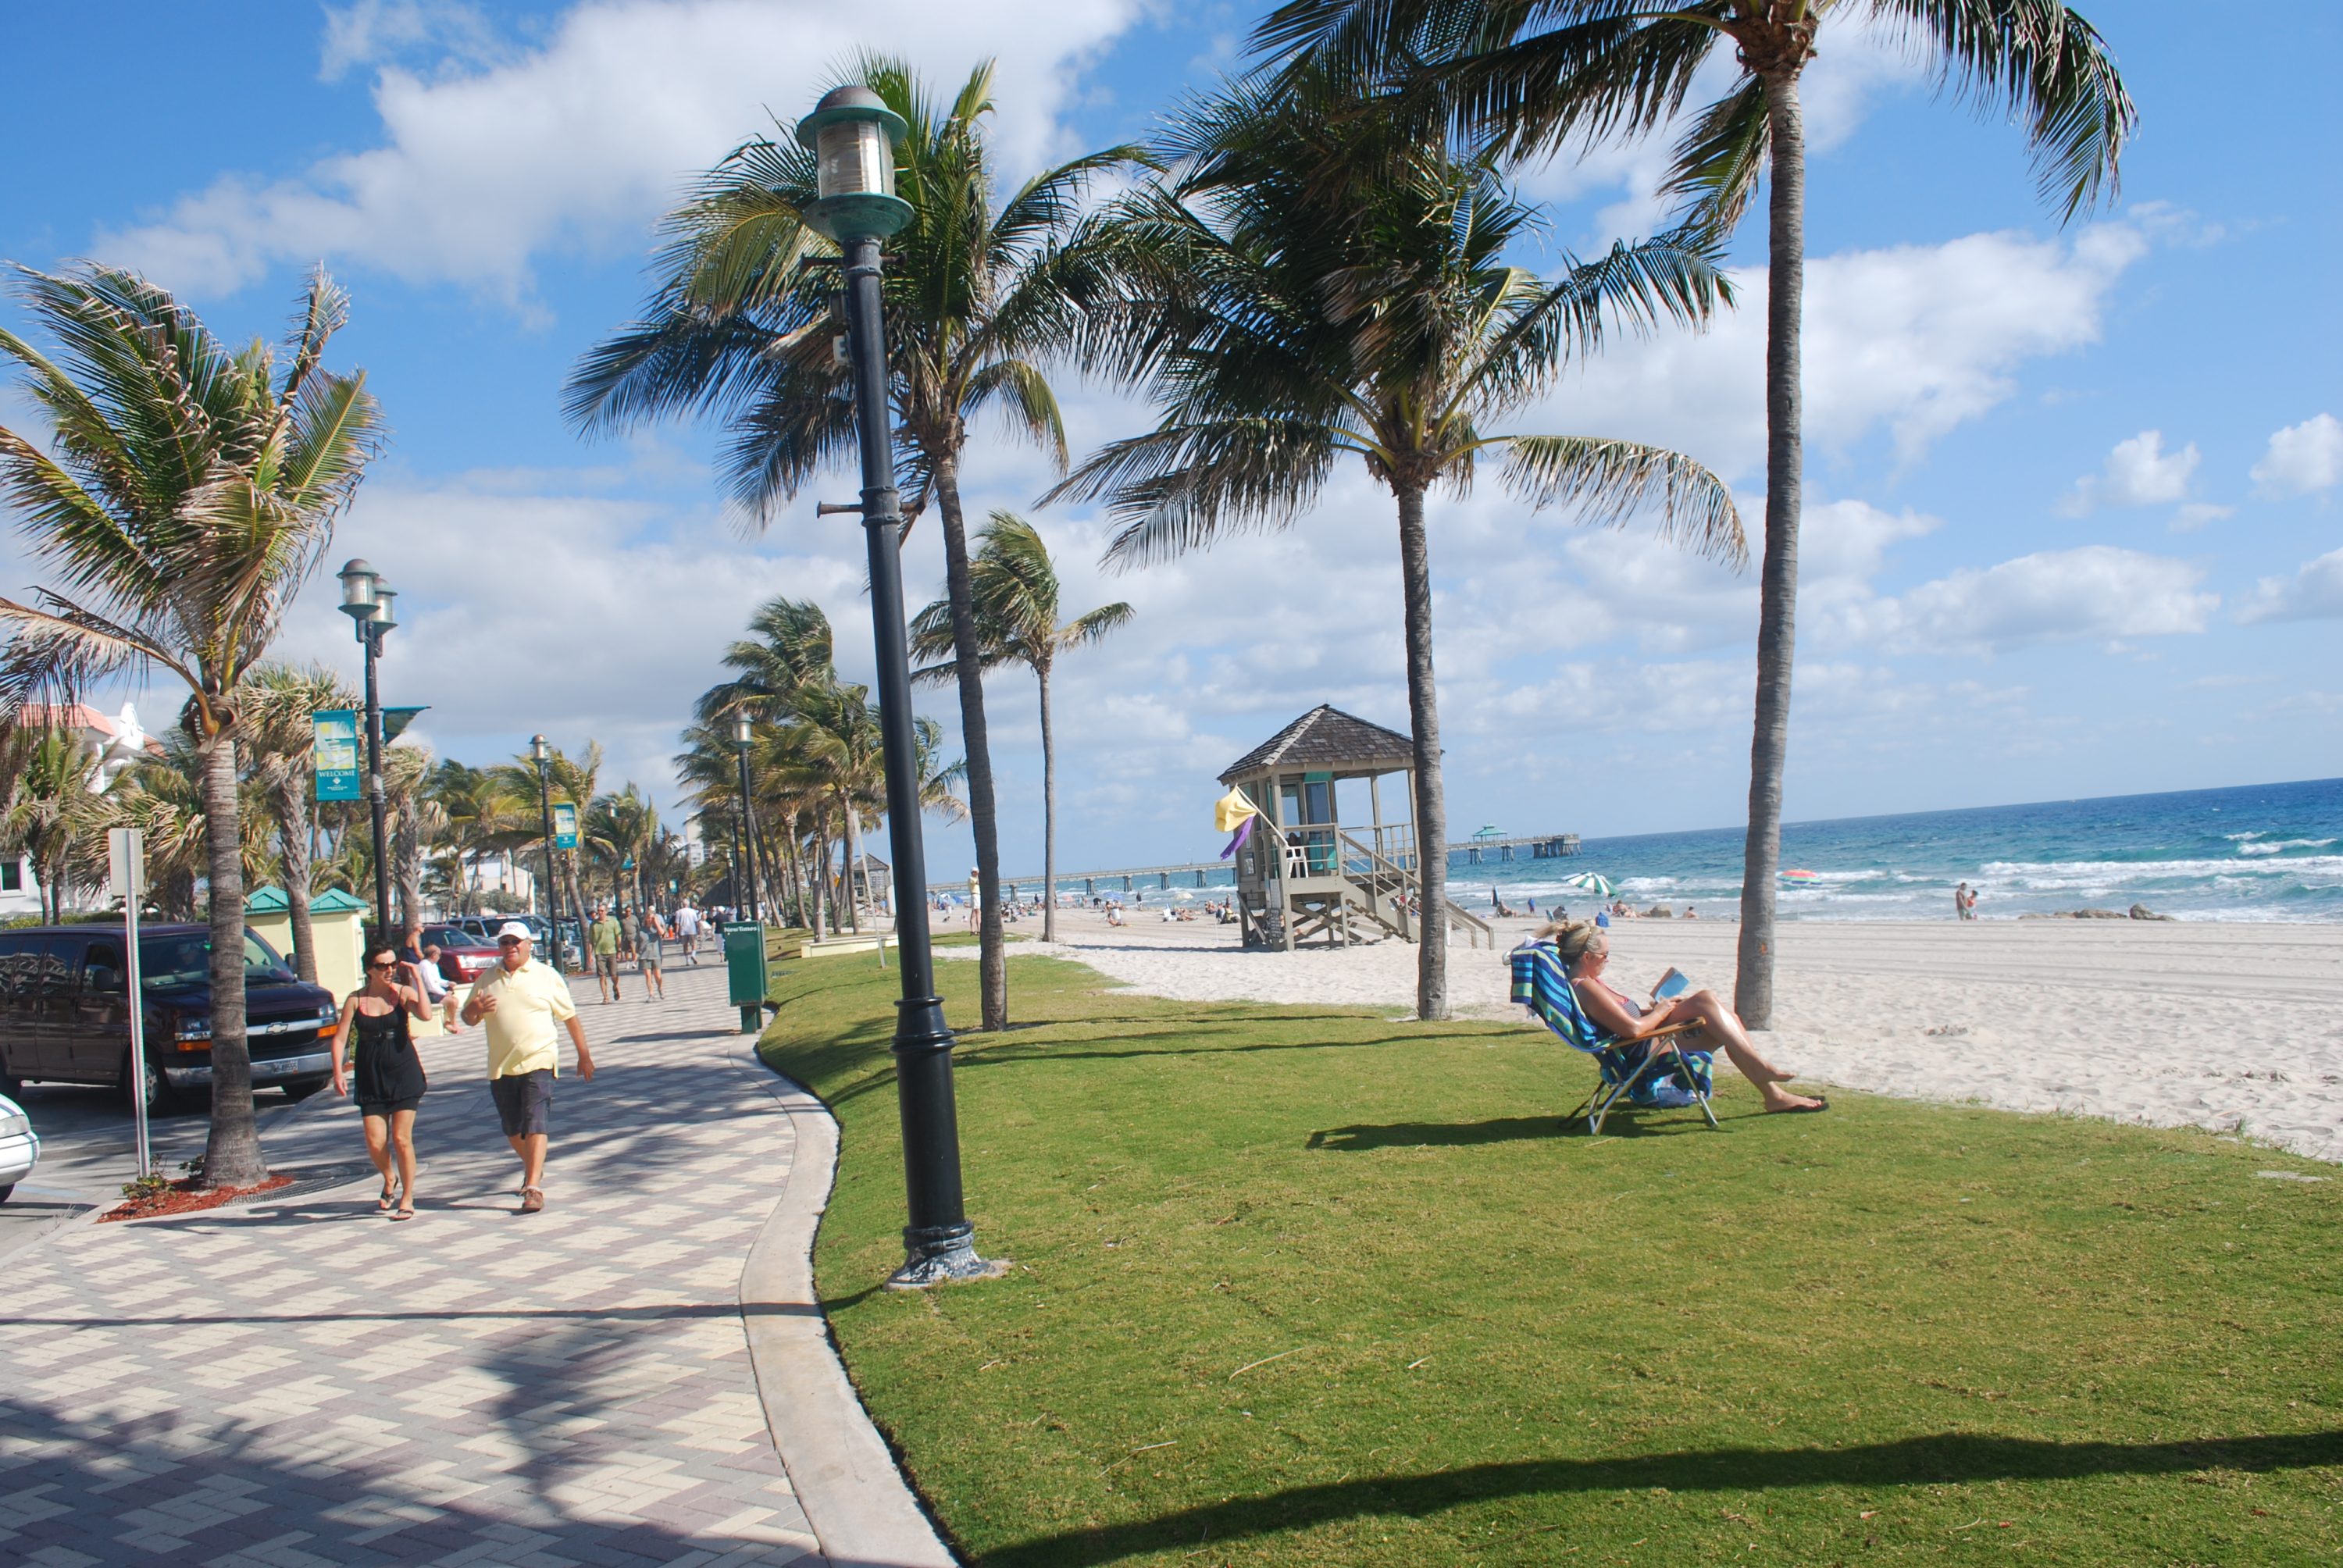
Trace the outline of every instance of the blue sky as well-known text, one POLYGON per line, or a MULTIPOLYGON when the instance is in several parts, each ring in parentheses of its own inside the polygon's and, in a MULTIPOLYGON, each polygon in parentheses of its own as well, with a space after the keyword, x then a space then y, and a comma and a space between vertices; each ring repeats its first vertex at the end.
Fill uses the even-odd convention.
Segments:
MULTIPOLYGON (((653 223, 694 171, 809 99, 857 45, 902 49, 941 86, 999 55, 999 155, 1012 171, 1146 131, 1158 110, 1236 61, 1254 10, 1083 0, 1041 11, 993 0, 822 6, 732 0, 607 0, 582 5, 352 5, 38 8, 12 18, 0 256, 42 268, 84 255, 137 265, 234 336, 276 330, 317 259, 357 296, 337 361, 366 367, 395 434, 337 545, 384 566, 407 595, 384 678, 390 700, 430 703, 424 738, 474 763, 508 757, 533 730, 608 749, 608 779, 635 779, 668 802, 675 730, 754 602, 785 591, 828 607, 850 674, 870 668, 857 536, 810 503, 852 490, 843 474, 749 538, 708 474, 710 433, 686 426, 581 445, 557 411, 568 367, 638 304, 653 223)), ((2143 116, 2117 201, 2063 230, 2035 199, 2020 134, 1934 95, 1926 73, 1855 25, 1834 25, 1810 76, 1807 534, 1788 814, 1812 818, 2330 775, 2343 738, 2343 358, 2330 289, 2342 191, 2325 151, 2343 23, 2308 0, 2266 5, 2256 29, 2205 27, 2200 6, 2087 5, 2113 43, 2143 116)), ((1487 485, 1433 509, 1435 611, 1453 827, 1614 833, 1737 823, 1745 797, 1755 583, 1640 539, 1530 515, 1487 485)), ((1028 511, 1060 554, 1076 609, 1119 597, 1140 608, 1132 628, 1061 668, 1061 865, 1190 857, 1207 846, 1219 769, 1319 700, 1404 726, 1391 502, 1353 471, 1292 528, 1141 575, 1101 578, 1099 519, 1087 508, 1031 508, 1050 477, 1037 456, 982 429, 970 454, 970 505, 1028 511)), ((1745 304, 1705 334, 1623 343, 1523 417, 1521 427, 1667 440, 1715 467, 1758 521, 1763 229, 1747 225, 1737 246, 1745 304)), ((1652 226, 1653 146, 1528 170, 1558 246, 1583 249, 1652 226)), ((1039 764, 1031 680, 1003 673, 989 685, 1011 870, 1039 865, 1039 764)), ((284 651, 356 666, 327 578, 296 608, 284 651)), ((1144 407, 1067 375, 1059 386, 1078 445, 1137 428, 1144 407)), ((915 603, 940 580, 931 526, 907 551, 915 603)), ((936 875, 967 863, 966 831, 930 823, 936 875)), ((13 589, 38 580, 14 544, 0 565, 13 589)), ((0 421, 23 422, 23 401, 0 388, 0 421)))

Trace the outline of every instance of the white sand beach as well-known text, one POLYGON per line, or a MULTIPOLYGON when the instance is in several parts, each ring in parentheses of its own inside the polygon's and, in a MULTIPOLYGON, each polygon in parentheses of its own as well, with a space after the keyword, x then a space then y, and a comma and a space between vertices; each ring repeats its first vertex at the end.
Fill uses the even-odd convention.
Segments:
MULTIPOLYGON (((2318 1159, 2343 1161, 2343 925, 1948 920, 1925 923, 1801 921, 1780 926, 1775 1032, 1764 1038, 1774 1056, 1811 1081, 1900 1096, 2236 1132, 2318 1159)), ((1012 952, 1054 951, 1089 964, 1136 991, 1182 1000, 1242 1000, 1403 1010, 1413 1006, 1416 949, 1395 940, 1343 950, 1242 951, 1233 925, 1162 922, 1143 908, 1121 930, 1085 911, 1061 913, 1057 947, 1019 942, 1012 952)), ((1645 920, 1615 925, 1611 979, 1629 990, 1649 987, 1670 964, 1730 996, 1736 927, 1728 922, 1645 920)), ((1534 929, 1534 921, 1500 922, 1500 950, 1451 948, 1452 997, 1460 1014, 1513 1018, 1502 951, 1534 929)), ((1011 928, 1038 937, 1038 919, 1011 928)))

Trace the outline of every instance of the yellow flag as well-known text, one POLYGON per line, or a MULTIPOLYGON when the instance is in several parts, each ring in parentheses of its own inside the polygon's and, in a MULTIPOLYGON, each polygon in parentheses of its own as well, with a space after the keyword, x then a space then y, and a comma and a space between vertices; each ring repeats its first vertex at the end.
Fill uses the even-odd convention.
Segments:
POLYGON ((1258 810, 1246 798, 1242 790, 1232 788, 1228 794, 1218 800, 1215 807, 1216 832, 1232 833, 1248 817, 1258 815, 1258 810))

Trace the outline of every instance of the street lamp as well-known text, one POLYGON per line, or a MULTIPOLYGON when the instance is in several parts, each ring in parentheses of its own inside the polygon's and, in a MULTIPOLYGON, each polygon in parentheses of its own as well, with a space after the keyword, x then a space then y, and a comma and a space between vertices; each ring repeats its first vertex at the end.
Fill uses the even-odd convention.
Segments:
POLYGON ((383 638, 397 625, 394 618, 396 593, 363 558, 353 558, 337 574, 343 591, 342 610, 354 619, 356 634, 364 649, 366 734, 367 752, 367 794, 371 818, 376 890, 377 943, 391 944, 384 787, 381 769, 382 714, 378 697, 377 667, 383 638))
POLYGON ((549 960, 557 974, 564 971, 558 911, 558 884, 555 873, 555 839, 550 806, 549 779, 550 746, 542 733, 532 736, 530 751, 540 782, 541 829, 544 851, 544 909, 548 923, 549 944, 549 960))
MULTIPOLYGON (((881 239, 903 227, 912 215, 910 205, 896 196, 893 145, 909 128, 868 86, 844 85, 830 91, 797 127, 797 139, 818 156, 818 199, 804 209, 806 223, 840 244, 862 478, 860 506, 819 508, 860 512, 866 532, 892 862, 910 876, 925 864, 899 545, 902 520, 894 472, 881 305, 881 239)), ((908 1193, 907 1260, 890 1283, 919 1287, 999 1271, 979 1256, 964 1211, 952 1074, 953 1038, 937 995, 924 900, 897 904, 902 993, 893 1043, 908 1193)))
POLYGON ((749 754, 753 741, 753 723, 749 714, 741 710, 733 716, 732 736, 739 768, 743 857, 736 865, 736 873, 744 879, 746 918, 752 922, 759 919, 756 887, 753 809, 749 754))

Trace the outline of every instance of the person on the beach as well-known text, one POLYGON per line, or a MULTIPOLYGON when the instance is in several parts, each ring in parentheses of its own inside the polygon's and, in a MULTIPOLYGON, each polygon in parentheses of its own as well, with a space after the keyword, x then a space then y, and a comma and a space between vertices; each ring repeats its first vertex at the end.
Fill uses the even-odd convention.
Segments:
POLYGON ((647 908, 640 911, 636 943, 637 962, 646 990, 646 1004, 664 999, 662 956, 664 937, 657 911, 647 908))
POLYGON ((1956 919, 1966 920, 1973 918, 1971 900, 1967 883, 1962 881, 1957 885, 1955 894, 1956 919))
POLYGON ((698 966, 697 949, 700 921, 699 912, 687 897, 675 910, 673 922, 674 932, 686 962, 694 967, 698 966))
POLYGON ((1736 1014, 1710 990, 1689 992, 1666 1002, 1639 1003, 1601 978, 1609 956, 1608 932, 1588 922, 1566 922, 1542 927, 1536 940, 1552 941, 1568 968, 1574 989, 1590 1021, 1619 1040, 1638 1040, 1673 1023, 1697 1023, 1696 1040, 1722 1050, 1758 1091, 1768 1112, 1814 1112, 1827 1109, 1825 1098, 1795 1095, 1780 1086, 1795 1075, 1776 1069, 1759 1054, 1736 1014))
POLYGON ((500 961, 475 980, 461 1013, 466 1023, 485 1023, 489 1083, 505 1135, 523 1167, 520 1212, 535 1213, 544 1209, 543 1173, 549 1141, 549 1116, 553 1081, 558 1073, 557 1022, 565 1027, 574 1046, 580 1080, 591 1081, 595 1070, 582 1026, 565 980, 550 967, 532 961, 529 930, 517 922, 506 922, 497 933, 500 961))
POLYGON ((383 1179, 377 1211, 398 1221, 413 1219, 416 1161, 412 1140, 413 1121, 427 1082, 409 1030, 408 1018, 429 1020, 430 1008, 417 966, 402 962, 394 948, 381 947, 368 955, 365 985, 345 1000, 332 1045, 332 1082, 337 1095, 347 1096, 350 1087, 345 1073, 345 1059, 353 1031, 357 1036, 354 1074, 367 1154, 383 1179))
POLYGON ((604 1003, 622 999, 618 965, 619 948, 623 933, 619 923, 610 916, 607 906, 598 906, 588 933, 596 975, 604 1003))
POLYGON ((417 968, 425 988, 427 1000, 433 1008, 443 1011, 442 1027, 449 1033, 459 1032, 460 1026, 456 1016, 458 1004, 454 987, 445 980, 440 967, 444 955, 443 950, 437 944, 427 943, 421 950, 423 963, 417 968))

